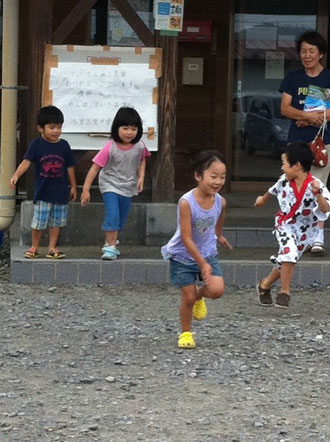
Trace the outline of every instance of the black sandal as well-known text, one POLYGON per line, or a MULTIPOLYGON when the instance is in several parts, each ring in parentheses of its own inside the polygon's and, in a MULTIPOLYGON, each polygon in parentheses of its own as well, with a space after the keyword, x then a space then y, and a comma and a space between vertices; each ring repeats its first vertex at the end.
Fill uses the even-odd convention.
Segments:
POLYGON ((257 287, 256 286, 259 303, 261 305, 267 307, 273 306, 273 302, 270 291, 272 290, 270 288, 266 289, 265 289, 261 287, 261 280, 257 287))
POLYGON ((289 307, 290 295, 284 292, 279 292, 276 297, 275 306, 279 308, 283 308, 285 309, 289 307))

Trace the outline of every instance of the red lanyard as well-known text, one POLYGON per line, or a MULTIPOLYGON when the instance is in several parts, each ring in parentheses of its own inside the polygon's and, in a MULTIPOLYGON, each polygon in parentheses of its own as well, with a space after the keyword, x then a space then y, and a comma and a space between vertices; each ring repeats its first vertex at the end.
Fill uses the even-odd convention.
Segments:
POLYGON ((294 180, 290 181, 290 187, 292 187, 294 194, 296 198, 296 201, 291 208, 290 212, 287 214, 285 214, 281 211, 276 214, 279 216, 278 220, 277 220, 279 225, 291 218, 292 218, 297 211, 300 205, 306 191, 308 184, 313 181, 312 173, 308 173, 308 174, 301 187, 300 191, 298 191, 296 183, 294 180))

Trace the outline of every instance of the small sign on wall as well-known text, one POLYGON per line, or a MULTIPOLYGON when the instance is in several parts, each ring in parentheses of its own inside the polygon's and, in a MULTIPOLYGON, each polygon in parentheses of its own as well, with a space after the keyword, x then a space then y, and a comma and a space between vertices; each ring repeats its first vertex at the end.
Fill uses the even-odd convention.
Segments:
POLYGON ((170 31, 182 31, 183 21, 184 0, 155 0, 154 8, 155 14, 155 29, 159 30, 170 31))
POLYGON ((283 79, 284 77, 284 70, 285 54, 282 52, 266 52, 265 63, 265 78, 268 79, 283 79))
POLYGON ((182 85, 203 85, 203 58, 183 58, 182 71, 182 85))

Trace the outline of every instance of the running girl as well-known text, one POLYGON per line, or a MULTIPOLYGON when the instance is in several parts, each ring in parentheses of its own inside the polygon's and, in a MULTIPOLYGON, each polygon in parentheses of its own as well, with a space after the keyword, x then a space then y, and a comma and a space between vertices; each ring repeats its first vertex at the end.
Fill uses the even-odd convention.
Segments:
POLYGON ((218 258, 217 242, 222 246, 233 249, 222 233, 225 216, 226 200, 217 193, 223 188, 226 177, 226 167, 224 158, 217 150, 201 151, 194 165, 194 176, 198 186, 182 196, 178 204, 177 227, 175 234, 166 245, 162 247, 162 254, 164 258, 170 260, 170 275, 172 284, 181 288, 181 305, 179 310, 182 330, 178 342, 178 348, 195 348, 195 343, 191 329, 192 317, 198 320, 204 319, 208 313, 204 298, 216 299, 222 296, 224 292, 224 284, 222 272, 218 258), (199 288, 196 284, 198 279, 205 283, 199 288))

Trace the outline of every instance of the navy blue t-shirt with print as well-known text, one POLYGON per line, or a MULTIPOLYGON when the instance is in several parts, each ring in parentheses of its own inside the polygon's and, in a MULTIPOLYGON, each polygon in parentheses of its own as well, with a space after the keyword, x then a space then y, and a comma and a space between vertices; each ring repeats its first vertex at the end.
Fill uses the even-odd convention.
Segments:
MULTIPOLYGON (((311 77, 307 75, 304 69, 289 73, 283 80, 279 89, 281 93, 285 92, 293 98, 291 104, 295 109, 303 110, 306 97, 308 93, 308 89, 310 85, 318 86, 322 88, 330 88, 330 70, 324 68, 322 71, 317 77, 311 77)), ((307 143, 313 140, 317 133, 319 128, 313 126, 309 126, 305 128, 298 128, 296 125, 296 120, 291 120, 290 130, 288 136, 288 142, 303 142, 307 143)), ((330 144, 330 131, 328 127, 325 133, 324 138, 324 144, 330 144)))
POLYGON ((32 141, 24 157, 24 158, 35 164, 34 201, 42 201, 60 204, 68 204, 69 198, 69 184, 67 168, 74 166, 75 162, 73 153, 67 141, 61 139, 55 143, 51 143, 40 137, 32 141))

